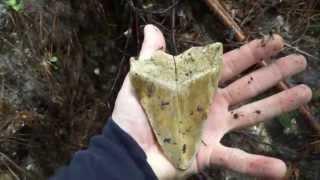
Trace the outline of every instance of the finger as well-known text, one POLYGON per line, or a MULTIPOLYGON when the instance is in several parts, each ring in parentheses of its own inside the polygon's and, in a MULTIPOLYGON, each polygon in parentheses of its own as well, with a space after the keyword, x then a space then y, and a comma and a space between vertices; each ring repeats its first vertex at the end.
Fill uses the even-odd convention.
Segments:
MULTIPOLYGON (((162 33, 156 26, 149 24, 144 27, 144 38, 139 56, 139 58, 145 59, 150 58, 153 52, 157 50, 162 49, 164 50, 166 46, 164 37, 162 33)), ((134 89, 133 91, 132 85, 128 77, 129 76, 127 76, 124 81, 123 85, 121 89, 125 89, 125 91, 123 90, 125 93, 130 94, 134 94, 134 89)))
POLYGON ((289 56, 282 58, 270 65, 247 75, 227 86, 223 91, 230 105, 233 105, 253 97, 276 85, 277 83, 286 78, 302 71, 306 68, 307 63, 304 57, 300 55, 289 55, 289 56))
POLYGON ((245 105, 235 110, 230 112, 230 128, 234 129, 237 128, 249 126, 265 120, 270 119, 285 112, 288 112, 295 109, 304 104, 310 101, 312 96, 312 92, 308 86, 304 85, 300 85, 281 92, 275 95, 247 105, 245 105))
POLYGON ((279 179, 284 177, 286 173, 286 166, 284 162, 280 160, 275 158, 257 155, 250 154, 239 149, 231 148, 220 145, 220 146, 213 148, 210 158, 210 164, 215 165, 222 166, 235 171, 246 174, 259 177, 274 179, 279 179))
POLYGON ((268 59, 272 56, 277 54, 282 48, 284 44, 283 39, 278 35, 273 35, 270 40, 255 40, 241 47, 240 48, 224 54, 223 59, 224 69, 223 67, 221 79, 222 82, 230 79, 242 72, 251 66, 257 63, 262 61, 264 59, 268 59))
POLYGON ((161 49, 163 49, 164 51, 166 44, 165 46, 165 41, 164 37, 162 33, 156 26, 152 25, 146 25, 144 29, 144 39, 140 53, 139 58, 146 59, 150 58, 154 51, 161 49))
POLYGON ((228 124, 222 122, 216 119, 220 119, 229 113, 228 108, 229 104, 221 93, 220 89, 219 88, 217 92, 215 95, 211 105, 210 105, 208 113, 207 120, 204 122, 202 132, 202 140, 208 144, 214 143, 216 143, 211 140, 216 139, 220 140, 229 129, 228 124))

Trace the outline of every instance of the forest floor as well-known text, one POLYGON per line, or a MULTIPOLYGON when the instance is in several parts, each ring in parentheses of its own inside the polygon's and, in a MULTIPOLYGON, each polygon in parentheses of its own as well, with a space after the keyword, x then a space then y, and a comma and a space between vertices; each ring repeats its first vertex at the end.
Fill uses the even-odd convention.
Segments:
MULTIPOLYGON (((6 0, 0 2, 0 180, 23 179, 44 179, 53 174, 55 170, 68 162, 75 151, 86 148, 89 138, 100 132, 111 113, 117 93, 125 76, 129 69, 129 58, 138 55, 143 37, 142 31, 145 24, 154 24, 162 30, 167 40, 167 51, 172 54, 176 54, 189 48, 218 41, 224 43, 224 51, 228 51, 239 47, 247 41, 272 35, 274 33, 280 34, 287 44, 279 56, 295 53, 306 55, 309 65, 306 71, 287 80, 289 86, 302 83, 309 85, 313 91, 313 97, 308 109, 302 113, 298 111, 284 114, 267 123, 261 124, 252 128, 231 133, 224 138, 223 143, 235 147, 239 147, 249 152, 269 155, 283 159, 289 167, 287 179, 303 179, 312 180, 320 179, 320 133, 311 122, 320 123, 320 2, 316 0, 245 0, 223 0, 224 7, 245 34, 245 41, 239 41, 234 30, 225 25, 217 12, 213 12, 204 1, 165 0, 111 1, 95 0, 6 0)), ((215 167, 207 171, 207 179, 255 179, 215 167)), ((266 96, 278 91, 275 87, 260 97, 266 96)))

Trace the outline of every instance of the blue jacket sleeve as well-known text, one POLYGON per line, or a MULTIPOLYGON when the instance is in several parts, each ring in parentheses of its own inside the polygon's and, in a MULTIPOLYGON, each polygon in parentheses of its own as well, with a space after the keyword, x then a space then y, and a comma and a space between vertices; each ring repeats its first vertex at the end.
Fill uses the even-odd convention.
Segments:
POLYGON ((144 152, 138 144, 112 120, 109 120, 101 135, 96 136, 91 139, 88 149, 75 153, 69 165, 58 170, 55 176, 50 178, 50 180, 126 180, 150 180, 157 179, 154 173, 146 160, 146 156, 144 152))

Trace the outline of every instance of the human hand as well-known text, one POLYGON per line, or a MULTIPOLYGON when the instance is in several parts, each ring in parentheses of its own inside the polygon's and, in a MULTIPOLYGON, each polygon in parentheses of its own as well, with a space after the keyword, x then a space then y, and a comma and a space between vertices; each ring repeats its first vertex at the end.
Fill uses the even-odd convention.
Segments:
MULTIPOLYGON (((304 85, 300 85, 258 101, 243 105, 235 109, 230 109, 231 106, 237 105, 254 97, 277 84, 280 81, 305 69, 306 67, 306 61, 304 57, 300 55, 289 55, 278 60, 266 67, 261 68, 234 81, 224 88, 220 88, 217 92, 208 113, 208 117, 204 124, 202 132, 202 143, 187 174, 198 172, 208 166, 216 165, 225 167, 239 172, 261 177, 275 179, 283 177, 286 171, 286 166, 284 162, 275 158, 258 155, 249 154, 239 149, 226 147, 220 143, 223 136, 227 133, 235 129, 251 126, 272 118, 285 112, 293 110, 306 103, 310 100, 312 95, 310 88, 304 85)), ((141 147, 147 155, 147 160, 159 179, 177 178, 179 173, 164 155, 154 136, 146 115, 140 105, 128 76, 127 76, 118 95, 112 117, 116 123, 134 139, 141 147)), ((283 41, 280 36, 274 35, 272 39, 262 44, 261 40, 255 40, 243 46, 239 49, 234 50, 223 55, 223 67, 220 82, 224 82, 228 80, 233 79, 251 66, 261 61, 277 54, 283 48, 283 41)), ((159 49, 165 49, 165 41, 163 35, 158 28, 152 25, 147 25, 144 30, 145 37, 140 54, 140 58, 147 58, 151 56, 153 52, 159 49)))

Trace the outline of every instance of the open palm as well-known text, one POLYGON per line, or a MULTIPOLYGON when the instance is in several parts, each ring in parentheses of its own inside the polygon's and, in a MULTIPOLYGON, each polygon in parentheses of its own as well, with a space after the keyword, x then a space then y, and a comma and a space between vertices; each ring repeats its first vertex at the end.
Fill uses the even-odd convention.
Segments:
MULTIPOLYGON (((246 153, 240 149, 225 147, 220 142, 223 136, 228 132, 232 130, 253 125, 271 118, 288 111, 295 109, 301 105, 307 103, 311 98, 311 91, 306 85, 300 85, 261 100, 248 104, 243 105, 235 109, 230 109, 231 106, 238 105, 254 97, 277 84, 281 80, 297 73, 305 69, 306 65, 306 61, 304 57, 299 55, 290 55, 279 59, 268 66, 255 71, 234 81, 224 88, 219 89, 209 110, 208 117, 204 124, 202 132, 202 143, 187 174, 198 172, 208 166, 217 165, 225 167, 239 172, 257 176, 275 179, 283 177, 286 171, 286 166, 284 162, 279 159, 246 153)), ((135 140, 139 144, 146 154, 148 162, 156 174, 159 179, 177 178, 178 176, 182 176, 167 159, 163 154, 154 136, 145 113, 138 101, 131 83, 127 76, 118 95, 118 96, 112 116, 115 122, 135 140)), ((260 61, 270 59, 270 57, 275 55, 283 48, 283 39, 279 36, 275 35, 272 39, 263 44, 260 40, 255 40, 243 46, 239 49, 224 54, 223 59, 223 68, 220 82, 224 82, 228 80, 233 79, 242 72, 260 61)), ((159 49, 165 49, 165 40, 160 30, 152 25, 147 25, 144 30, 145 36, 140 54, 140 58, 146 58, 151 57, 152 53, 159 49)))

